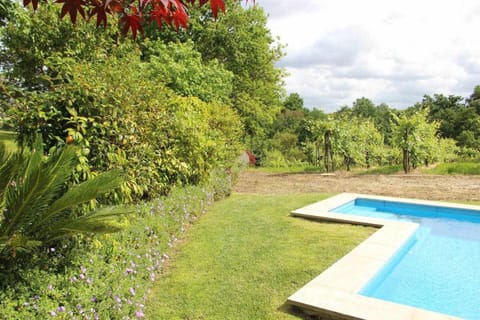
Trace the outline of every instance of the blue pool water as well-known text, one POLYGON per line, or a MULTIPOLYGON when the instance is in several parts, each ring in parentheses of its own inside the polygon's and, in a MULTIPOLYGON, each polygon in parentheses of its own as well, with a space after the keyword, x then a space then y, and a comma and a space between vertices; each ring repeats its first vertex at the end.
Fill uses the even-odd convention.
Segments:
POLYGON ((357 199, 331 211, 353 215, 408 221, 419 223, 420 227, 413 237, 408 241, 359 294, 430 310, 467 319, 480 319, 480 211, 434 206, 408 204, 391 201, 382 201, 366 199, 357 199))

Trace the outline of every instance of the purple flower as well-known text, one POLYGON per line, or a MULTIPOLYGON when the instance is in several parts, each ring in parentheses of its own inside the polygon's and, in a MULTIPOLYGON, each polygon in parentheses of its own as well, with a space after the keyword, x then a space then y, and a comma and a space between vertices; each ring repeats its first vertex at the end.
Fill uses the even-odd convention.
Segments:
POLYGON ((87 269, 83 266, 81 266, 80 269, 81 269, 81 273, 84 273, 82 274, 86 273, 87 269))
POLYGON ((133 296, 135 296, 135 289, 131 287, 129 289, 130 294, 133 296))
POLYGON ((116 302, 120 304, 121 302, 121 300, 119 296, 117 295, 115 295, 114 298, 116 302))
POLYGON ((56 316, 56 312, 55 311, 51 311, 50 310, 49 315, 53 317, 56 316))
POLYGON ((79 275, 80 279, 83 279, 81 280, 85 279, 85 274, 83 273, 82 273, 79 275))
POLYGON ((137 318, 143 318, 145 316, 143 312, 141 311, 136 311, 135 316, 137 318))
POLYGON ((97 300, 96 296, 92 296, 90 300, 92 302, 96 302, 97 300))
POLYGON ((57 311, 59 312, 63 312, 67 309, 63 306, 61 306, 57 308, 57 311))

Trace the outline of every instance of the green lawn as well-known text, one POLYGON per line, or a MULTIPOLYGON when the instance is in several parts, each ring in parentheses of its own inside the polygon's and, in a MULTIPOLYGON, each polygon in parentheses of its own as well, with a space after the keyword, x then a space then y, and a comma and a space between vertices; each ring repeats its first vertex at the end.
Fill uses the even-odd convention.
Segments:
POLYGON ((443 163, 439 164, 433 168, 423 170, 424 173, 433 174, 439 174, 443 175, 450 174, 476 175, 480 175, 480 163, 476 162, 457 162, 453 163, 443 163))
POLYGON ((0 131, 0 142, 3 142, 5 145, 8 151, 13 151, 17 149, 17 146, 15 142, 15 133, 9 131, 1 130, 0 131))
POLYGON ((178 247, 166 272, 156 284, 146 304, 148 319, 296 319, 298 318, 279 310, 288 297, 369 236, 376 229, 367 227, 315 222, 289 216, 289 211, 326 198, 325 194, 305 194, 301 195, 235 195, 214 205, 207 214, 194 224, 178 247))

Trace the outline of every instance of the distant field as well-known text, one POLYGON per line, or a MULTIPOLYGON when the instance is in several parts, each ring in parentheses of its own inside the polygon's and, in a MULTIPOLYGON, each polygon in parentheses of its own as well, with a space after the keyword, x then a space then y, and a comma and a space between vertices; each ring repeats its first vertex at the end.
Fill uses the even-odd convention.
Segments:
POLYGON ((456 163, 443 163, 438 165, 434 168, 428 169, 423 172, 431 174, 439 174, 443 175, 448 174, 476 175, 480 175, 480 163, 474 162, 458 162, 456 163))
POLYGON ((15 142, 15 133, 9 131, 1 130, 0 131, 0 142, 4 143, 8 151, 13 151, 17 149, 17 146, 15 142))
POLYGON ((467 201, 480 201, 479 187, 480 183, 480 175, 472 174, 450 174, 438 175, 417 173, 405 174, 401 172, 394 174, 365 174, 341 172, 337 172, 328 175, 316 173, 276 173, 266 172, 260 169, 250 169, 242 172, 235 186, 235 192, 240 193, 275 194, 310 193, 334 193, 347 192, 423 199, 436 200, 467 201))

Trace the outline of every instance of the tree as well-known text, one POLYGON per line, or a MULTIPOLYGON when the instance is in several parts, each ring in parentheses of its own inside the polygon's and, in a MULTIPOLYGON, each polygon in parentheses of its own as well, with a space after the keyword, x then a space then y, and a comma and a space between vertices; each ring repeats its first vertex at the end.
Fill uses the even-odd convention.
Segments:
POLYGON ((332 148, 335 154, 339 154, 343 157, 345 168, 346 166, 347 171, 350 171, 351 166, 359 162, 363 162, 364 158, 363 149, 364 142, 360 134, 359 127, 355 124, 352 125, 351 121, 344 119, 338 121, 334 133, 336 133, 329 138, 332 142, 332 148))
POLYGON ((303 109, 304 105, 304 101, 303 100, 298 93, 290 93, 292 94, 288 95, 284 102, 284 108, 290 110, 294 111, 295 110, 299 110, 303 109))
POLYGON ((309 121, 309 125, 311 134, 315 143, 315 147, 316 159, 320 160, 320 158, 323 158, 324 166, 326 172, 334 172, 336 164, 335 161, 335 157, 333 143, 334 136, 337 130, 337 121, 330 118, 328 118, 324 120, 309 121), (323 157, 320 156, 320 150, 323 149, 323 157))
MULTIPOLYGON (((188 10, 194 5, 198 3, 200 7, 206 4, 208 0, 148 0, 138 2, 134 0, 87 0, 83 1, 73 0, 60 0, 56 2, 62 4, 61 15, 62 19, 68 13, 72 23, 76 23, 78 15, 85 19, 95 17, 97 26, 106 26, 110 18, 117 17, 124 33, 131 31, 134 39, 139 31, 143 34, 143 28, 145 24, 156 24, 159 29, 165 24, 178 30, 180 27, 187 28, 189 17, 188 10)), ((209 3, 213 15, 216 19, 219 11, 226 12, 225 0, 210 0, 209 3)), ((31 4, 35 11, 40 2, 47 2, 47 0, 22 0, 25 6, 31 4)))
POLYGON ((262 8, 255 6, 243 8, 237 0, 231 0, 227 2, 229 10, 227 15, 219 17, 218 22, 212 18, 210 13, 200 8, 191 11, 190 28, 183 33, 168 34, 167 39, 184 41, 191 38, 195 47, 202 55, 204 61, 218 60, 229 71, 233 73, 233 87, 231 96, 232 106, 240 115, 245 129, 244 141, 256 155, 262 152, 263 144, 277 115, 282 110, 282 99, 284 92, 282 79, 283 71, 275 67, 275 63, 283 55, 282 48, 275 40, 267 27, 267 17, 262 8))
POLYGON ((385 144, 390 145, 392 140, 392 129, 391 125, 394 116, 398 111, 389 107, 388 105, 382 103, 376 107, 376 109, 374 121, 375 126, 383 137, 385 144))
POLYGON ((409 173, 412 167, 414 168, 421 163, 428 163, 435 151, 434 145, 437 140, 436 133, 438 126, 438 122, 427 122, 427 110, 422 110, 410 115, 404 114, 398 117, 396 115, 394 118, 395 123, 392 123, 393 129, 393 141, 395 146, 399 147, 402 151, 402 160, 404 172, 409 173))
POLYGON ((353 116, 366 119, 367 118, 374 118, 376 114, 376 108, 374 104, 368 99, 364 97, 357 99, 353 104, 352 110, 352 114, 353 116))
POLYGON ((438 121, 439 125, 438 132, 440 137, 445 138, 450 138, 455 139, 460 147, 476 148, 480 148, 480 115, 477 110, 477 104, 478 102, 475 91, 464 105, 463 98, 459 96, 436 94, 432 97, 427 95, 424 96, 422 103, 417 106, 417 109, 425 109, 429 110, 428 120, 438 121))
POLYGON ((466 101, 467 106, 474 108, 475 108, 476 112, 480 115, 480 85, 474 88, 474 91, 466 101))

